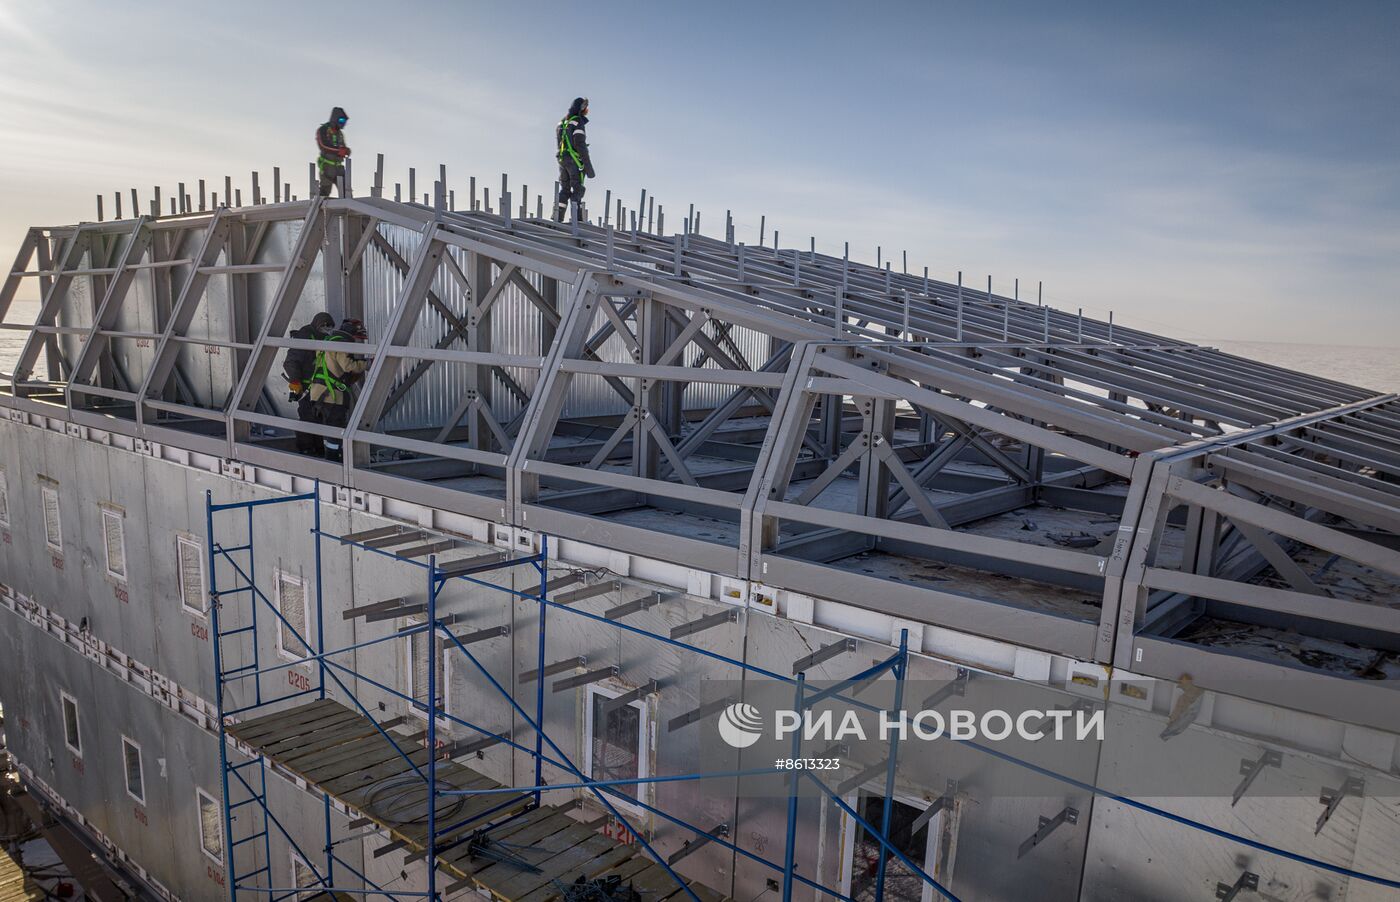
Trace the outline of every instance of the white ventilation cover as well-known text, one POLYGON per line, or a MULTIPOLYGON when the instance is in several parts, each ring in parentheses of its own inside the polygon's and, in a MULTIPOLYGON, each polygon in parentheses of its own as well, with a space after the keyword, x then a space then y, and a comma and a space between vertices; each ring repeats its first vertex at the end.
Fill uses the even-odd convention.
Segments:
POLYGON ((279 622, 279 650, 290 656, 300 658, 308 653, 302 639, 298 638, 297 633, 305 636, 307 629, 305 597, 304 587, 301 580, 293 576, 279 573, 277 593, 279 611, 286 622, 279 622))
POLYGON ((201 546, 194 541, 180 536, 177 540, 177 564, 179 572, 179 589, 182 606, 189 610, 201 613, 205 613, 205 603, 203 579, 203 555, 201 546))
POLYGON ((103 508, 102 513, 103 537, 106 556, 107 574, 123 580, 127 577, 124 538, 124 520, 121 513, 103 508))
POLYGON ((44 519, 46 544, 53 550, 62 552, 62 538, 58 490, 55 486, 44 485, 41 489, 44 519))

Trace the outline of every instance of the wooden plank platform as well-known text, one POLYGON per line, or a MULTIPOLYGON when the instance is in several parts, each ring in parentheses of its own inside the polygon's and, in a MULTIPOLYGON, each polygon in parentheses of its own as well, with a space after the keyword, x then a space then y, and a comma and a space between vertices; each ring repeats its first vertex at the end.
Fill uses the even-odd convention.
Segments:
MULTIPOLYGON (((409 763, 423 769, 431 757, 418 738, 402 730, 388 729, 392 742, 367 716, 327 698, 227 726, 227 732, 277 764, 366 816, 393 837, 385 852, 423 858, 426 844, 427 786, 409 763)), ((571 809, 549 805, 531 810, 532 795, 525 792, 437 799, 438 830, 459 825, 447 842, 496 823, 489 836, 504 851, 539 869, 537 873, 482 857, 472 858, 466 842, 439 855, 439 868, 456 880, 454 887, 474 886, 500 902, 552 902, 579 876, 589 879, 618 875, 633 883, 647 902, 686 898, 681 886, 638 845, 623 844, 583 825, 567 813, 571 809), (504 803, 507 807, 484 818, 489 810, 504 803)), ((456 789, 502 788, 500 784, 454 761, 441 761, 437 768, 438 784, 456 789)), ((724 902, 724 896, 698 883, 688 883, 702 902, 724 902)))

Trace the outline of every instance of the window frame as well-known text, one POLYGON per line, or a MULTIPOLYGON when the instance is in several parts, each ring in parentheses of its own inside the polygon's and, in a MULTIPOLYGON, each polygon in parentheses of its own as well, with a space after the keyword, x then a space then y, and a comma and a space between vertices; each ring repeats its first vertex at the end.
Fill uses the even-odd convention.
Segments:
POLYGON ((9 513, 10 502, 8 488, 8 476, 5 468, 0 467, 0 500, 4 504, 0 504, 0 528, 8 529, 11 525, 9 513))
POLYGON ((124 584, 127 582, 128 557, 125 539, 125 512, 119 508, 101 503, 99 507, 102 530, 101 537, 104 553, 104 567, 107 576, 124 584), (107 523, 108 517, 115 522, 121 549, 122 564, 123 570, 119 572, 112 569, 110 552, 107 540, 107 523))
POLYGON ((145 793, 144 766, 143 750, 140 744, 123 733, 121 737, 123 775, 126 793, 135 801, 142 806, 146 806, 145 793), (127 756, 128 747, 136 749, 136 759, 141 791, 139 795, 132 791, 127 756))
MULTIPOLYGON (((591 683, 584 687, 583 752, 587 778, 594 779, 594 761, 593 757, 595 728, 593 714, 595 697, 601 696, 610 699, 616 699, 631 690, 626 688, 613 688, 604 684, 591 683)), ((637 761, 637 779, 652 777, 651 742, 652 725, 649 705, 646 698, 631 701, 627 706, 639 711, 639 719, 637 761)), ((641 816, 648 814, 640 803, 651 804, 651 784, 639 783, 634 785, 638 794, 635 801, 623 796, 613 795, 612 802, 627 812, 641 816)))
POLYGON ((290 650, 284 647, 283 632, 286 627, 281 618, 291 622, 292 618, 288 617, 282 606, 282 587, 285 583, 294 584, 301 590, 302 600, 302 623, 293 625, 293 631, 298 633, 303 639, 310 633, 310 615, 307 594, 306 579, 300 574, 285 570, 279 567, 274 572, 274 588, 276 609, 281 617, 276 623, 275 637, 276 649, 279 656, 288 661, 300 661, 313 653, 304 649, 290 650))
POLYGON ((81 716, 76 698, 66 691, 60 689, 61 725, 65 746, 76 758, 82 758, 81 716), (76 746, 69 741, 67 712, 70 705, 73 712, 73 726, 75 734, 76 746))
POLYGON ((215 862, 221 867, 225 866, 223 855, 225 850, 224 822, 222 816, 222 806, 219 800, 199 787, 195 787, 199 845, 204 855, 215 862), (202 803, 206 799, 215 806, 219 808, 220 816, 217 824, 219 843, 219 851, 217 855, 208 848, 207 838, 205 834, 202 803))
POLYGON ((207 576, 205 568, 205 557, 203 543, 195 537, 184 534, 176 534, 176 570, 177 592, 182 610, 186 613, 203 618, 207 617, 207 609, 203 607, 196 608, 189 605, 185 596, 184 570, 181 557, 181 547, 185 546, 193 549, 199 570, 199 598, 207 601, 207 576))
POLYGON ((46 548, 53 553, 61 556, 63 552, 63 538, 61 504, 61 496, 59 492, 59 486, 47 479, 41 479, 40 485, 41 493, 41 513, 44 519, 44 531, 46 548), (48 515, 49 507, 46 501, 48 493, 52 493, 54 499, 53 508, 55 516, 55 531, 58 537, 57 545, 49 540, 48 515))
POLYGON ((304 857, 289 849, 289 860, 291 875, 291 888, 302 889, 302 885, 298 880, 297 872, 299 863, 310 873, 313 882, 305 887, 308 892, 304 893, 298 892, 295 897, 298 900, 306 899, 318 894, 326 892, 314 869, 304 857))
MULTIPOLYGON (((433 632, 428 630, 409 635, 405 644, 405 676, 409 713, 427 721, 428 711, 417 707, 416 688, 414 681, 414 640, 421 636, 426 640, 433 632)), ((450 722, 446 716, 449 709, 449 672, 447 656, 448 650, 445 643, 439 641, 436 645, 438 652, 438 664, 440 668, 438 683, 438 698, 439 702, 438 719, 442 726, 450 722)), ((426 614, 417 614, 405 618, 407 626, 419 626, 426 622, 426 614)))

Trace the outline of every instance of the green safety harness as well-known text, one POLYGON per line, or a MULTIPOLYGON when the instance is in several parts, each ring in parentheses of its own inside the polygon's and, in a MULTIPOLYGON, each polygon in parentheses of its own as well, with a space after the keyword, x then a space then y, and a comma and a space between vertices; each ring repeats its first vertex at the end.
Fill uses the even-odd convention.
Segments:
MULTIPOLYGON (((315 366, 311 381, 321 383, 333 392, 345 392, 348 388, 347 384, 333 377, 329 372, 324 351, 317 351, 315 357, 315 366)), ((329 341, 344 341, 343 337, 334 334, 325 339, 329 341)))
MULTIPOLYGON (((339 157, 328 157, 323 151, 318 158, 318 168, 322 170, 342 164, 343 160, 339 157)), ((329 129, 329 139, 327 143, 335 147, 340 147, 344 146, 344 142, 343 133, 337 128, 329 129)))
POLYGON ((560 124, 560 145, 558 153, 561 163, 565 152, 571 157, 580 174, 580 182, 584 179, 584 167, 579 156, 573 147, 569 132, 569 126, 577 121, 577 117, 573 115, 564 117, 560 124))

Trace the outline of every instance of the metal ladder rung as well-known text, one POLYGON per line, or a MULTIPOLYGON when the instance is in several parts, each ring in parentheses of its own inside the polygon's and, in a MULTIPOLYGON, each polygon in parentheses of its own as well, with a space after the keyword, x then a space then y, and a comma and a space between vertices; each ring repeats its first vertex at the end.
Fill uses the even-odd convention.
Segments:
POLYGON ((266 865, 262 867, 234 878, 235 886, 247 878, 255 876, 261 873, 270 873, 268 866, 266 865))
POLYGON ((242 844, 262 838, 268 835, 265 829, 263 831, 235 841, 231 844, 231 848, 236 848, 242 844))
POLYGON ((260 803, 264 800, 260 797, 258 797, 229 805, 230 811, 235 810, 243 806, 251 804, 260 803))
POLYGON ((235 635, 240 633, 252 631, 255 627, 249 626, 241 628, 221 632, 217 635, 220 639, 228 636, 235 635))
POLYGON ((248 671, 257 669, 257 664, 247 665, 241 667, 224 671, 223 674, 225 677, 248 671))

